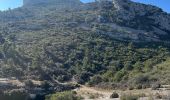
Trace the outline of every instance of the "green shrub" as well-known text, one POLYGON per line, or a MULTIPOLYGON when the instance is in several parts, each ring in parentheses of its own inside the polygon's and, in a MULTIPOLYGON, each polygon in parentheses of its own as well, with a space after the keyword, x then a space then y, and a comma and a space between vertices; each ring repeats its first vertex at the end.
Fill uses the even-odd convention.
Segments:
POLYGON ((139 96, 130 94, 123 94, 120 98, 120 100, 138 100, 139 96))
POLYGON ((75 92, 70 91, 67 91, 63 92, 58 92, 54 94, 51 94, 45 97, 47 98, 44 100, 82 100, 83 98, 79 96, 77 96, 75 92))
POLYGON ((129 90, 133 90, 135 88, 133 86, 129 86, 129 90))
POLYGON ((34 87, 34 84, 31 80, 27 80, 24 82, 25 86, 33 88, 31 87, 34 87))
POLYGON ((118 72, 117 72, 114 78, 114 80, 118 82, 122 80, 122 78, 126 75, 126 71, 120 71, 118 72))
POLYGON ((18 91, 14 91, 10 93, 1 93, 0 96, 0 100, 25 100, 30 99, 28 94, 23 92, 18 91))
POLYGON ((102 96, 101 94, 96 93, 92 94, 94 93, 89 93, 89 99, 96 99, 102 96))
POLYGON ((156 100, 157 99, 162 99, 163 97, 161 94, 157 93, 155 95, 156 100))
POLYGON ((119 94, 115 92, 114 91, 110 97, 111 98, 119 98, 119 94))
POLYGON ((89 95, 89 99, 95 99, 97 97, 95 95, 91 94, 89 95))
POLYGON ((96 75, 97 76, 92 77, 88 84, 89 85, 91 86, 99 84, 101 81, 102 83, 102 78, 100 76, 96 75))
POLYGON ((149 80, 149 76, 147 75, 138 75, 135 79, 135 84, 143 84, 148 82, 149 80))
POLYGON ((42 88, 46 90, 48 90, 51 86, 50 87, 50 82, 46 81, 43 81, 41 85, 42 88))
POLYGON ((142 89, 142 85, 141 84, 137 84, 139 85, 136 85, 136 89, 142 89))
POLYGON ((156 83, 157 84, 153 84, 151 88, 152 90, 156 90, 161 87, 161 85, 156 83))

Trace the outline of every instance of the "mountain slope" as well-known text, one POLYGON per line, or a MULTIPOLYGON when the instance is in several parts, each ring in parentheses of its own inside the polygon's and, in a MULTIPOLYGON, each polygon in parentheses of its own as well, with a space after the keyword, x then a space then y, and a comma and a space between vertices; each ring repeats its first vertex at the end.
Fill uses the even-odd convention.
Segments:
POLYGON ((98 1, 92 3, 84 4, 79 1, 74 1, 70 0, 70 2, 62 1, 63 4, 68 6, 59 5, 54 2, 60 2, 60 0, 49 0, 48 2, 40 0, 35 1, 29 0, 25 0, 24 6, 16 9, 3 12, 0 13, 0 32, 1 36, 0 55, 1 60, 0 77, 16 77, 24 80, 28 79, 43 80, 49 80, 67 81, 74 79, 80 83, 83 84, 88 82, 91 85, 100 85, 103 83, 119 83, 128 85, 136 81, 134 84, 151 84, 157 82, 163 82, 167 79, 161 79, 157 77, 147 75, 152 69, 153 71, 155 65, 165 61, 169 57, 170 15, 162 11, 161 9, 154 6, 136 3, 128 0, 98 1), (141 77, 148 80, 146 81, 140 80, 141 74, 148 76, 141 77), (99 79, 101 81, 95 81, 99 79))

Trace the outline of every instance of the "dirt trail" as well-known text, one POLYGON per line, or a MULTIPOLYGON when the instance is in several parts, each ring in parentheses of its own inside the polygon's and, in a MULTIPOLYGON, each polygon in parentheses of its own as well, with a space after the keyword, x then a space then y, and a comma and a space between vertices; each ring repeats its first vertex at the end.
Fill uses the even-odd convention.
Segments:
MULTIPOLYGON (((114 91, 119 94, 120 97, 122 93, 123 94, 145 94, 146 96, 146 97, 142 97, 138 99, 140 100, 146 100, 150 99, 148 98, 149 96, 153 96, 158 93, 161 95, 168 97, 170 97, 170 92, 169 88, 168 90, 165 88, 160 88, 160 90, 143 89, 139 90, 128 90, 124 91, 118 90, 107 90, 97 89, 92 87, 88 87, 83 85, 82 87, 81 85, 81 87, 74 90, 75 91, 79 94, 77 95, 81 95, 85 100, 120 100, 120 98, 118 98, 110 99, 110 97, 113 92, 114 91)), ((165 100, 170 100, 170 98, 168 99, 165 100)))
MULTIPOLYGON (((155 94, 158 94, 167 98, 167 99, 164 100, 170 100, 170 85, 163 85, 162 88, 157 89, 159 90, 153 90, 149 88, 148 89, 132 90, 124 90, 126 91, 118 90, 108 90, 98 89, 93 87, 89 87, 82 85, 80 87, 74 90, 75 92, 76 90, 77 94, 83 97, 84 97, 85 100, 121 100, 118 98, 112 99, 110 99, 111 94, 114 92, 118 93, 119 95, 119 97, 123 94, 131 94, 136 95, 141 94, 145 94, 146 97, 138 99, 141 100, 148 100, 148 97, 151 96, 155 96, 155 94)), ((2 84, 6 85, 11 84, 16 86, 23 87, 24 85, 24 83, 16 79, 10 79, 4 78, 0 78, 0 84, 2 84)), ((75 81, 65 82, 67 83, 63 83, 56 81, 60 84, 65 85, 72 84, 76 84, 76 82, 75 81)), ((41 84, 41 81, 32 80, 33 83, 39 85, 41 84)), ((155 98, 154 100, 156 100, 155 98)))
POLYGON ((113 91, 109 91, 96 89, 91 87, 83 86, 82 86, 79 88, 74 90, 79 94, 77 95, 82 95, 80 96, 84 97, 85 100, 120 100, 118 99, 110 99, 110 95, 111 95, 113 91))

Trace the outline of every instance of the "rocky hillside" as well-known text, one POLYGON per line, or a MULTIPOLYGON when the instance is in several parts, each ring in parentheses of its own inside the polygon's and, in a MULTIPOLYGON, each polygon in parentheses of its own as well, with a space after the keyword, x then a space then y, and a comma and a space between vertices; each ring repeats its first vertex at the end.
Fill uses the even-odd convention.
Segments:
POLYGON ((117 84, 119 83, 129 85, 130 83, 137 84, 151 84, 156 82, 165 83, 170 83, 168 79, 163 79, 159 77, 159 73, 155 72, 162 72, 163 68, 156 65, 163 63, 170 57, 169 53, 170 31, 170 16, 169 14, 154 6, 137 3, 127 0, 96 0, 96 2, 88 3, 83 3, 78 0, 47 0, 49 1, 41 0, 24 0, 24 5, 22 7, 11 10, 0 12, 0 77, 15 77, 19 79, 50 80, 57 80, 61 82, 66 81, 74 80, 82 84, 87 83, 90 85, 97 85, 102 87, 106 86, 105 84, 110 84, 108 86, 113 86, 113 83, 117 84))
POLYGON ((52 5, 63 5, 63 6, 68 4, 71 5, 79 4, 82 3, 78 0, 23 0, 23 6, 36 6, 40 5, 43 6, 48 4, 49 6, 49 4, 52 5))

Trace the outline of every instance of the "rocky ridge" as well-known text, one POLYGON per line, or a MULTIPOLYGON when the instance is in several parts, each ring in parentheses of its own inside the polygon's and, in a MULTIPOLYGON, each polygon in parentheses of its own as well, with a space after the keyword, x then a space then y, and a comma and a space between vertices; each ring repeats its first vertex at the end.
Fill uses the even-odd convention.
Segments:
MULTIPOLYGON (((3 22, 6 21, 15 20, 22 19, 27 16, 31 18, 41 17, 45 17, 45 12, 48 12, 51 8, 53 13, 57 8, 57 11, 60 11, 55 13, 61 14, 58 12, 65 12, 63 11, 70 10, 79 12, 82 11, 93 11, 91 12, 95 13, 90 15, 92 20, 91 23, 96 23, 97 21, 100 22, 96 24, 105 24, 109 27, 115 26, 115 24, 118 26, 124 28, 123 32, 124 34, 123 33, 118 31, 116 34, 112 33, 114 32, 109 32, 105 31, 104 33, 109 34, 113 36, 116 35, 116 39, 117 37, 121 38, 125 38, 136 41, 138 40, 141 41, 161 41, 161 40, 165 41, 169 41, 170 27, 170 16, 168 13, 164 12, 159 8, 154 6, 142 4, 130 1, 131 0, 98 0, 95 2, 84 4, 78 0, 46 0, 48 1, 40 0, 24 0, 24 6, 14 11, 13 10, 13 14, 7 11, 0 14, 2 18, 0 18, 3 22), (31 13, 24 14, 26 13, 21 11, 24 10, 24 9, 31 13), (15 12, 21 14, 20 16, 14 16, 15 12), (131 28, 131 30, 125 30, 128 28, 131 28), (137 31, 132 31, 132 30, 136 30, 137 31), (36 12, 32 11, 36 10, 36 12), (134 32, 139 31, 136 33, 134 32), (39 7, 41 8, 36 8, 39 7)), ((83 15, 78 15, 84 17, 84 21, 86 20, 86 16, 85 14, 83 15)), ((66 11, 64 17, 68 14, 66 11)))

